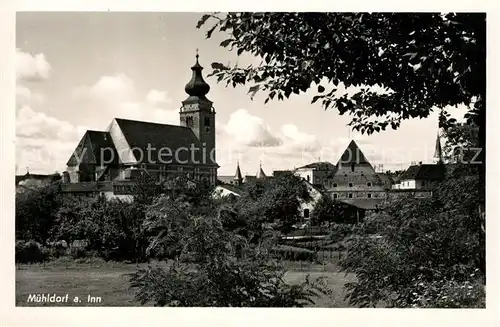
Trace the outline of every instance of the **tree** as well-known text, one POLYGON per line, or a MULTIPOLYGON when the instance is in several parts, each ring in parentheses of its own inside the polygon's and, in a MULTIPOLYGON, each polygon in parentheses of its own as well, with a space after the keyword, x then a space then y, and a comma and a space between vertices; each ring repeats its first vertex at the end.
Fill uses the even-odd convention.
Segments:
POLYGON ((16 194, 16 239, 21 240, 33 240, 45 245, 54 223, 55 216, 60 204, 61 199, 59 195, 59 184, 55 183, 38 188, 28 190, 22 193, 16 194))
POLYGON ((212 63, 213 75, 232 86, 250 84, 251 95, 260 90, 266 91, 269 99, 283 100, 291 95, 307 91, 314 84, 318 85, 318 94, 313 99, 313 103, 321 99, 325 109, 336 107, 340 114, 348 113, 352 115, 351 127, 368 133, 383 130, 388 126, 396 129, 403 119, 426 117, 434 107, 442 108, 459 104, 472 105, 469 118, 481 127, 477 114, 485 109, 486 75, 486 14, 382 13, 247 13, 205 14, 196 25, 199 29, 210 20, 214 22, 205 35, 209 38, 216 29, 230 36, 219 45, 226 48, 236 48, 238 54, 246 52, 263 59, 260 65, 247 67, 229 66, 219 63, 212 63), (347 87, 362 87, 352 96, 335 97, 335 92, 341 82, 347 87), (376 86, 387 92, 375 92, 369 88, 376 86), (329 83, 333 89, 326 91, 323 82, 329 83))
MULTIPOLYGON (((363 306, 374 306, 382 302, 387 306, 406 307, 426 303, 425 306, 452 306, 449 302, 443 299, 450 287, 461 287, 466 284, 485 285, 484 260, 485 249, 480 226, 481 222, 477 208, 477 203, 482 202, 478 175, 448 177, 435 191, 431 199, 402 198, 392 201, 380 212, 368 217, 364 223, 356 229, 350 240, 346 255, 340 263, 344 269, 355 272, 358 282, 346 284, 351 303, 363 306), (429 285, 428 290, 421 285, 429 285)), ((472 303, 466 302, 453 304, 457 306, 463 305, 478 306, 479 302, 472 303)))
POLYGON ((299 208, 301 201, 309 201, 311 197, 305 184, 301 179, 293 175, 284 175, 282 176, 261 180, 257 180, 247 183, 243 193, 236 203, 235 207, 239 214, 246 221, 250 230, 255 233, 257 239, 261 235, 264 229, 265 225, 271 225, 277 230, 284 233, 289 232, 300 217, 299 208))
MULTIPOLYGON (((156 306, 178 306, 189 307, 193 306, 238 307, 300 307, 312 302, 317 293, 308 281, 299 285, 289 285, 283 280, 284 269, 271 261, 264 246, 250 246, 247 239, 225 229, 219 217, 207 215, 203 216, 193 216, 165 215, 171 208, 171 203, 157 204, 154 210, 172 222, 180 220, 177 226, 182 226, 182 233, 175 233, 178 241, 182 246, 176 256, 177 260, 168 268, 152 268, 142 269, 131 275, 130 284, 136 295, 136 299, 143 304, 152 303, 156 306)), ((162 238, 168 238, 175 229, 167 228, 163 230, 162 238)), ((178 213, 186 212, 185 208, 179 208, 178 213)))
POLYGON ((351 117, 350 127, 363 133, 380 132, 389 126, 396 130, 404 119, 427 117, 436 108, 441 108, 440 127, 447 128, 456 123, 443 108, 463 104, 471 108, 466 116, 468 124, 475 124, 479 129, 479 165, 482 183, 480 187, 484 193, 486 145, 486 15, 482 13, 312 13, 291 12, 287 13, 244 13, 204 14, 196 25, 199 29, 210 21, 215 23, 205 32, 208 39, 216 30, 229 36, 220 45, 225 48, 236 49, 238 54, 246 52, 262 59, 260 65, 244 67, 231 66, 216 62, 212 63, 212 75, 227 85, 250 85, 249 92, 253 97, 259 90, 267 93, 266 102, 273 99, 283 100, 293 94, 299 94, 317 86, 317 94, 312 99, 313 103, 320 100, 325 110, 336 108, 341 115, 348 113, 351 117), (352 95, 338 95, 337 90, 342 82, 345 87, 357 87, 352 95))
POLYGON ((321 224, 325 222, 334 223, 348 223, 357 222, 356 208, 347 204, 335 200, 329 196, 322 196, 316 204, 314 209, 312 213, 311 220, 312 224, 317 225, 321 224))

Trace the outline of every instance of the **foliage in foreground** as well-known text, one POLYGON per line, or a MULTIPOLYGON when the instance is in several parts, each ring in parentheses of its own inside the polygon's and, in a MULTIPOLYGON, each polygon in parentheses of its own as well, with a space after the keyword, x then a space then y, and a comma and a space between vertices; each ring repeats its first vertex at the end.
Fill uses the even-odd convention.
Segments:
MULTIPOLYGON (((317 86, 317 95, 313 97, 312 102, 320 101, 325 109, 337 109, 340 115, 349 114, 351 119, 350 125, 356 130, 370 134, 391 127, 397 130, 402 120, 427 117, 435 107, 442 108, 464 104, 469 107, 468 122, 475 122, 477 126, 484 127, 486 91, 486 16, 482 13, 331 13, 272 12, 264 13, 235 12, 203 15, 197 24, 197 28, 206 27, 206 37, 210 38, 215 31, 227 37, 219 46, 236 50, 238 54, 247 53, 262 59, 260 64, 246 67, 215 62, 212 66, 216 80, 233 86, 248 85, 251 97, 259 90, 266 94, 266 102, 274 99, 283 100, 294 94, 301 94, 317 86), (343 85, 347 88, 354 86, 353 93, 342 92, 343 85)), ((453 122, 453 118, 443 113, 440 127, 453 122)))
POLYGON ((251 245, 246 238, 231 231, 226 230, 220 216, 189 216, 179 224, 172 222, 177 219, 177 215, 165 215, 163 220, 169 220, 171 224, 163 224, 167 228, 159 233, 161 240, 168 239, 168 235, 176 235, 176 241, 183 245, 179 252, 174 264, 168 269, 154 268, 143 269, 131 275, 131 287, 136 291, 136 299, 143 304, 151 301, 157 306, 205 306, 228 307, 300 307, 312 302, 312 300, 318 293, 313 284, 308 281, 299 285, 288 285, 283 278, 285 272, 283 268, 271 260, 269 253, 269 244, 261 243, 257 246, 251 245), (178 234, 176 228, 181 228, 182 232, 178 234))
POLYGON ((431 199, 397 199, 379 213, 370 217, 354 231, 354 235, 350 237, 347 254, 340 263, 344 269, 356 273, 358 281, 346 285, 349 299, 352 304, 363 306, 375 306, 380 303, 395 307, 410 307, 414 306, 435 307, 484 307, 484 233, 482 229, 482 218, 478 208, 478 203, 485 203, 479 188, 479 175, 471 175, 458 178, 450 177, 440 185, 431 199))

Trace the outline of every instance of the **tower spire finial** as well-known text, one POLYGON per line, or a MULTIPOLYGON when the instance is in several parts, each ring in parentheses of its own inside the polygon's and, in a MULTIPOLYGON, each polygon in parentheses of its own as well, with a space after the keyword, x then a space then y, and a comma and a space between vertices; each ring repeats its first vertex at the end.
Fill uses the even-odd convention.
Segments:
POLYGON ((205 98, 205 95, 210 91, 210 87, 204 80, 202 76, 202 72, 203 68, 199 63, 199 50, 200 49, 196 48, 196 60, 195 65, 191 67, 192 73, 192 77, 190 81, 186 84, 185 89, 186 93, 192 96, 201 98, 205 98))

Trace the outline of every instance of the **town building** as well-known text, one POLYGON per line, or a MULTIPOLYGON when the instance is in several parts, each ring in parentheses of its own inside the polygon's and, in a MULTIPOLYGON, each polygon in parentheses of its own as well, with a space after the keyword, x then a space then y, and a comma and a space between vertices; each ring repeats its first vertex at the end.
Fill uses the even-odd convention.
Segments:
POLYGON ((72 193, 102 193, 101 189, 106 192, 118 195, 129 192, 127 185, 134 181, 142 173, 153 175, 160 182, 174 176, 184 175, 189 179, 206 185, 215 186, 217 179, 216 145, 215 112, 213 104, 206 96, 211 88, 204 80, 202 74, 203 67, 199 63, 199 57, 196 53, 196 62, 192 69, 192 78, 184 88, 188 96, 182 103, 179 114, 180 126, 115 118, 104 132, 88 130, 84 135, 67 163, 67 171, 63 173, 62 191, 72 193))
POLYGON ((237 163, 236 171, 234 175, 221 175, 217 176, 218 184, 221 185, 233 185, 238 186, 253 180, 257 179, 261 179, 268 178, 264 171, 262 167, 262 163, 260 163, 258 171, 255 175, 242 175, 239 163, 239 160, 237 163))
POLYGON ((294 169, 294 174, 304 179, 313 185, 319 186, 323 186, 327 180, 333 178, 337 169, 336 166, 328 162, 316 162, 294 169))

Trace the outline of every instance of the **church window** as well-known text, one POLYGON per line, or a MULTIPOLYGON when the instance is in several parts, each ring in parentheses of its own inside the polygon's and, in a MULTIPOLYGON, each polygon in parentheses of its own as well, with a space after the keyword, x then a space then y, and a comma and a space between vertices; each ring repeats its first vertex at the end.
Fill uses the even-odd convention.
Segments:
POLYGON ((193 117, 191 116, 187 116, 186 119, 186 126, 191 127, 193 127, 193 117))
POLYGON ((351 193, 349 193, 348 196, 348 198, 353 198, 353 194, 351 193))
POLYGON ((206 133, 210 132, 210 117, 204 117, 204 124, 205 132, 208 132, 206 133))
POLYGON ((353 186, 353 183, 350 183, 348 184, 350 188, 351 187, 353 186))

